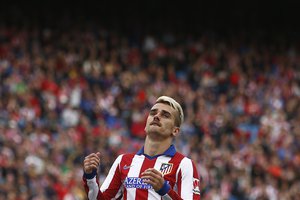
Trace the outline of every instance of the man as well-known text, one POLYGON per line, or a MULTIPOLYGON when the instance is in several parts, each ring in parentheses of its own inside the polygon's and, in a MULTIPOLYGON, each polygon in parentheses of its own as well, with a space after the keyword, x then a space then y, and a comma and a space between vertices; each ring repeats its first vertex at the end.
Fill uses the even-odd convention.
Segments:
POLYGON ((183 111, 179 103, 167 96, 160 96, 152 107, 148 116, 145 128, 146 136, 144 146, 135 154, 127 154, 119 155, 113 164, 108 174, 99 191, 99 184, 97 176, 97 170, 100 164, 100 152, 93 153, 84 158, 84 173, 83 178, 85 189, 90 200, 97 199, 127 199, 131 200, 150 199, 200 199, 199 180, 197 171, 192 160, 177 152, 172 144, 174 138, 179 134, 180 126, 184 119, 183 111))

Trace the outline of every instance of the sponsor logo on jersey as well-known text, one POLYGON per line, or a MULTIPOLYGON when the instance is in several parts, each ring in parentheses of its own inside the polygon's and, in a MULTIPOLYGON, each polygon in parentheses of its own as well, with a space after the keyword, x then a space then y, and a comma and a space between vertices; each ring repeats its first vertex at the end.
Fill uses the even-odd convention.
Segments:
POLYGON ((193 178, 193 193, 195 194, 199 194, 200 196, 200 183, 199 179, 193 178))
POLYGON ((161 172, 163 176, 167 174, 171 173, 173 166, 173 164, 171 163, 162 163, 161 167, 160 168, 160 172, 161 172))
POLYGON ((152 189, 152 186, 150 184, 143 182, 143 179, 138 177, 126 177, 126 178, 123 183, 126 188, 130 188, 145 189, 152 189))

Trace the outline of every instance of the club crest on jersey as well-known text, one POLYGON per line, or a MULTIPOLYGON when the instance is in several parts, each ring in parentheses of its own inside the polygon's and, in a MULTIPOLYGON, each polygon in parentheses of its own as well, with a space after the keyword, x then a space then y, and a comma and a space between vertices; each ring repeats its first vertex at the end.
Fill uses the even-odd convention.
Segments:
POLYGON ((167 174, 171 173, 173 165, 174 164, 168 163, 162 163, 161 167, 160 168, 160 172, 161 172, 163 176, 167 174))

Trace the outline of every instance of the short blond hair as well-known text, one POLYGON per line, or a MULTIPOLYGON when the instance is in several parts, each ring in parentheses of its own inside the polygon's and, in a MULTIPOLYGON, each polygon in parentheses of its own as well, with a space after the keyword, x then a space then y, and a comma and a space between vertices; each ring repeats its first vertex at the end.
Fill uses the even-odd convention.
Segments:
POLYGON ((156 103, 162 103, 170 105, 170 106, 176 110, 178 114, 175 118, 175 122, 176 126, 180 127, 184 120, 184 115, 183 110, 181 106, 177 101, 170 97, 166 96, 160 96, 156 101, 156 103))

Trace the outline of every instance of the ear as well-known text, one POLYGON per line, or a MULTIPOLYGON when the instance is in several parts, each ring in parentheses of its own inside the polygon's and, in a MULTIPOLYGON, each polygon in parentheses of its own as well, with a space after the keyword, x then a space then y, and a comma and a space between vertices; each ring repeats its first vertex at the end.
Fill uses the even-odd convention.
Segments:
POLYGON ((178 127, 174 127, 173 129, 172 136, 175 137, 179 134, 180 130, 180 128, 178 127))

